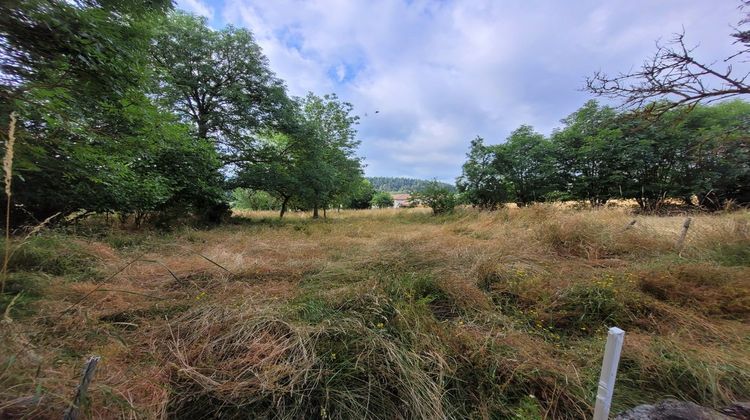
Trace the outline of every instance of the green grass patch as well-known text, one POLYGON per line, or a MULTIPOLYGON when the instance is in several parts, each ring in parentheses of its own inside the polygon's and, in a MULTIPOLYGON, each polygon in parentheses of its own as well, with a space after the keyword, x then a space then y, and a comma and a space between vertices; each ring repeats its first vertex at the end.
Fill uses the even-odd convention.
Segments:
POLYGON ((714 249, 711 253, 712 260, 724 266, 750 266, 750 242, 736 242, 738 243, 723 244, 714 249))
MULTIPOLYGON (((68 237, 55 235, 34 236, 22 242, 13 242, 9 264, 9 270, 16 272, 26 271, 33 272, 39 272, 57 276, 65 276, 75 280, 99 276, 95 268, 97 261, 95 257, 84 250, 68 237)), ((0 246, 5 247, 4 240, 0 246)), ((4 252, 1 248, 0 252, 4 252)))
POLYGON ((5 293, 0 296, 0 314, 4 314, 9 305, 14 302, 8 314, 12 318, 28 316, 34 314, 33 303, 43 295, 44 289, 49 283, 48 277, 43 274, 39 273, 19 272, 21 273, 10 273, 5 284, 5 293))

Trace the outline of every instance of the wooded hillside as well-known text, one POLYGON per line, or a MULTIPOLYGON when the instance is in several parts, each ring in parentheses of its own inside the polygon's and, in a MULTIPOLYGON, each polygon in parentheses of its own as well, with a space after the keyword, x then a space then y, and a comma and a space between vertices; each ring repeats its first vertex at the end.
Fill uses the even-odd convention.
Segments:
MULTIPOLYGON (((431 184, 432 181, 412 178, 398 177, 367 177, 373 187, 377 191, 392 192, 396 193, 400 192, 405 193, 422 191, 431 184)), ((456 189, 454 185, 446 183, 440 182, 441 185, 453 191, 456 189)))

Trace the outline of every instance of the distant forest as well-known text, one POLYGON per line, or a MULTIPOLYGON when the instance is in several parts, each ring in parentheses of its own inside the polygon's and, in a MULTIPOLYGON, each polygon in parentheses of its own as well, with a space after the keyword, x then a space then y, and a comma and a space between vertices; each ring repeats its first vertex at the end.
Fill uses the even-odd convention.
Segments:
MULTIPOLYGON (((399 193, 420 192, 433 181, 419 179, 398 177, 366 177, 376 191, 381 191, 399 193)), ((457 188, 451 184, 440 182, 439 184, 447 188, 454 192, 457 188)))

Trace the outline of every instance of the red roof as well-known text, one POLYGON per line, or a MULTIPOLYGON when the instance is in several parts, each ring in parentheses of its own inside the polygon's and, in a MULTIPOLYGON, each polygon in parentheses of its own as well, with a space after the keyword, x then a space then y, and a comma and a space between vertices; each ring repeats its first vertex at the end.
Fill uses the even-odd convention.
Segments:
POLYGON ((411 199, 411 195, 410 194, 406 194, 402 193, 400 194, 393 194, 392 196, 395 201, 406 201, 411 199))

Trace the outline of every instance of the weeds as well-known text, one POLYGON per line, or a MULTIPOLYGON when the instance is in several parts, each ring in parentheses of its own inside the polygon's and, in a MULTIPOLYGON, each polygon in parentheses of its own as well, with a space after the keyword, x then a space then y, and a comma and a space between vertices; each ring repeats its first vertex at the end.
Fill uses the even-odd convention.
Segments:
MULTIPOLYGON (((64 410, 82 360, 93 351, 104 356, 91 390, 91 417, 292 418, 578 418, 590 417, 607 326, 618 325, 627 331, 614 402, 615 411, 670 395, 713 407, 750 395, 747 356, 747 267, 741 259, 746 239, 743 213, 705 216, 696 214, 681 257, 673 249, 683 218, 642 216, 629 230, 622 230, 633 217, 620 209, 578 211, 546 205, 484 213, 466 210, 435 218, 415 210, 331 213, 328 222, 313 221, 291 213, 288 220, 242 221, 211 230, 179 230, 166 237, 120 231, 94 232, 87 238, 60 233, 38 234, 11 256, 6 291, 18 296, 0 333, 0 413, 5 416, 54 417, 64 410)), ((13 295, 4 294, 3 305, 8 306, 13 295)))
MULTIPOLYGON (((30 238, 12 252, 9 259, 8 268, 11 272, 27 271, 44 273, 57 276, 69 276, 74 279, 79 279, 85 277, 89 279, 96 277, 96 260, 94 256, 87 252, 79 245, 67 238, 60 237, 53 235, 43 235, 30 238)), ((4 242, 0 246, 5 247, 4 242)))

